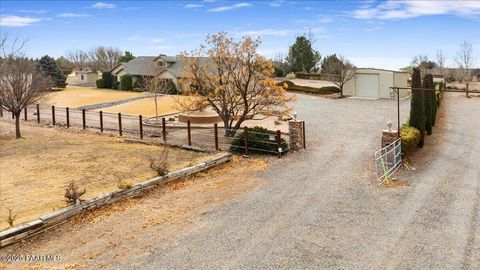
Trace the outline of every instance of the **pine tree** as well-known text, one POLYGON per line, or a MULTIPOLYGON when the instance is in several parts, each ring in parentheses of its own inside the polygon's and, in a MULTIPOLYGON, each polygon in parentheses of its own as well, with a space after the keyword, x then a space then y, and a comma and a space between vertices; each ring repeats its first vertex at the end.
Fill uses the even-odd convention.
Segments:
POLYGON ((124 62, 128 62, 134 59, 135 57, 131 52, 127 51, 125 51, 125 54, 119 57, 118 62, 119 63, 124 62))
MULTIPOLYGON (((424 98, 425 118, 426 116, 425 125, 425 130, 427 135, 431 135, 432 133, 433 117, 433 107, 432 109, 433 104, 432 101, 434 93, 433 91, 425 90, 423 90, 424 94, 424 98)), ((427 74, 424 78, 423 83, 423 88, 428 89, 433 89, 433 78, 431 74, 427 74)))
POLYGON ((410 116, 409 125, 419 130, 421 134, 421 139, 417 147, 423 147, 424 143, 425 131, 425 123, 426 121, 424 103, 425 105, 424 98, 424 94, 422 90, 418 90, 418 88, 421 88, 421 79, 420 70, 414 67, 412 77, 412 96, 411 101, 410 116))
POLYGON ((65 88, 67 84, 66 81, 66 77, 57 63, 53 58, 47 55, 44 56, 38 60, 38 67, 41 72, 46 76, 50 77, 53 82, 53 86, 59 88, 65 88))
POLYGON ((304 36, 298 36, 294 44, 290 46, 289 51, 288 57, 286 59, 293 72, 301 71, 308 72, 317 65, 320 60, 321 56, 320 56, 319 52, 313 49, 311 41, 307 36, 303 35, 304 36))

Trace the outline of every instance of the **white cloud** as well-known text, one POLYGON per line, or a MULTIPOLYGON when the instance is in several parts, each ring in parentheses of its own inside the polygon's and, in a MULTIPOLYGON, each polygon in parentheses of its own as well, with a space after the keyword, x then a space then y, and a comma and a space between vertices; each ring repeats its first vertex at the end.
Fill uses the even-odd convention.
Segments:
POLYGON ((21 27, 28 26, 35 23, 42 21, 42 19, 40 18, 27 17, 15 16, 3 16, 5 17, 0 17, 0 26, 9 27, 21 27))
POLYGON ((151 42, 156 43, 160 43, 164 41, 164 39, 162 38, 155 38, 151 39, 151 42))
POLYGON ((279 7, 285 2, 282 0, 279 0, 270 2, 269 3, 268 5, 272 7, 279 7))
POLYGON ((116 7, 116 5, 112 3, 108 3, 98 2, 94 4, 90 7, 92 8, 101 9, 112 9, 116 7))
POLYGON ((396 20, 405 19, 423 16, 452 14, 460 16, 480 17, 480 1, 447 1, 433 0, 429 1, 421 0, 409 0, 397 1, 389 0, 372 7, 365 7, 357 9, 352 12, 352 16, 357 19, 364 19, 368 20, 372 19, 387 20, 396 20))
POLYGON ((187 4, 183 6, 185 7, 183 8, 191 9, 203 7, 203 5, 199 4, 187 4))
MULTIPOLYGON (((305 32, 309 31, 314 34, 316 34, 323 33, 325 29, 322 27, 315 27, 317 28, 289 29, 291 28, 279 29, 265 29, 255 30, 235 31, 231 31, 232 34, 236 37, 241 37, 245 36, 258 37, 272 36, 281 37, 294 36, 300 34, 301 32, 305 32)), ((327 36, 322 37, 323 38, 327 36)))
POLYGON ((352 62, 356 66, 361 68, 365 67, 366 68, 381 68, 386 69, 397 70, 408 65, 409 65, 411 59, 407 57, 403 58, 399 57, 348 57, 352 62))
POLYGON ((320 15, 320 17, 319 15, 317 21, 321 23, 328 23, 333 22, 333 18, 329 16, 320 15))
POLYGON ((137 41, 141 38, 137 35, 133 35, 126 38, 128 39, 126 40, 131 41, 137 41))
POLYGON ((370 28, 364 29, 365 32, 369 32, 376 31, 380 29, 380 27, 374 27, 370 28))
POLYGON ((47 13, 49 11, 47 10, 20 10, 17 12, 26 13, 41 14, 47 13))
POLYGON ((222 6, 214 8, 207 10, 209 12, 220 12, 227 11, 235 9, 247 7, 251 6, 251 4, 249 3, 237 3, 237 4, 226 6, 222 6))
POLYGON ((90 14, 76 13, 60 13, 62 14, 58 14, 57 17, 70 18, 77 18, 84 17, 88 17, 92 16, 90 14))

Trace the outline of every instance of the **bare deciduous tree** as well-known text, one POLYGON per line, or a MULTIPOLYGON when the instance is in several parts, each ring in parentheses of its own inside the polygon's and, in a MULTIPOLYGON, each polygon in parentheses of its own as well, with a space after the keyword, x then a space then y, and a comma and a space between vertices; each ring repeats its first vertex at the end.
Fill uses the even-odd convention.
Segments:
POLYGON ((437 67, 437 64, 429 59, 428 56, 424 55, 419 55, 412 58, 411 65, 414 67, 418 67, 420 70, 421 75, 422 79, 427 73, 427 70, 430 69, 437 67))
POLYGON ((273 78, 274 72, 273 62, 267 60, 256 51, 261 41, 247 37, 237 43, 226 35, 225 31, 207 37, 206 44, 201 46, 198 50, 191 52, 194 56, 184 53, 185 66, 183 72, 186 79, 181 82, 183 86, 183 93, 195 97, 186 109, 191 110, 195 108, 201 108, 210 107, 220 116, 224 123, 225 129, 225 136, 234 136, 236 132, 244 121, 259 115, 285 114, 289 109, 286 103, 295 97, 288 97, 284 88, 278 85, 273 78))
POLYGON ((72 51, 67 51, 65 56, 74 66, 77 70, 83 70, 86 68, 87 62, 87 54, 85 51, 81 50, 70 50, 72 51))
POLYGON ((37 65, 32 61, 25 58, 15 57, 12 56, 4 60, 0 66, 0 106, 12 112, 15 117, 16 138, 21 138, 20 125, 20 116, 23 109, 29 105, 33 104, 39 100, 53 85, 51 79, 38 70, 37 65))
POLYGON ((88 51, 87 56, 88 60, 92 63, 92 69, 99 71, 109 71, 113 69, 117 63, 118 60, 122 53, 119 48, 113 47, 109 47, 99 46, 88 51))
POLYGON ((323 68, 322 73, 324 73, 326 79, 332 82, 340 89, 340 94, 343 98, 343 89, 346 83, 355 77, 355 73, 356 67, 347 59, 343 56, 340 55, 337 57, 338 61, 328 61, 323 68))
POLYGON ((455 57, 455 61, 457 65, 460 72, 461 78, 461 82, 465 82, 467 83, 466 92, 466 96, 469 97, 468 88, 468 82, 470 81, 471 77, 471 70, 474 64, 474 58, 472 44, 466 41, 464 41, 461 45, 460 49, 455 57))
POLYGON ((142 77, 143 83, 144 88, 151 93, 154 99, 155 104, 156 120, 157 122, 158 120, 158 105, 157 101, 158 95, 165 94, 169 93, 168 92, 169 84, 169 80, 167 79, 161 78, 157 75, 158 76, 144 76, 142 77))
POLYGON ((11 57, 18 56, 16 55, 22 54, 22 51, 27 42, 27 39, 24 39, 18 36, 11 36, 10 33, 6 32, 0 34, 0 50, 2 54, 2 56, 1 57, 5 59, 11 57))
POLYGON ((445 75, 445 66, 446 58, 442 51, 440 50, 438 50, 436 54, 436 64, 438 68, 439 68, 442 75, 445 75))

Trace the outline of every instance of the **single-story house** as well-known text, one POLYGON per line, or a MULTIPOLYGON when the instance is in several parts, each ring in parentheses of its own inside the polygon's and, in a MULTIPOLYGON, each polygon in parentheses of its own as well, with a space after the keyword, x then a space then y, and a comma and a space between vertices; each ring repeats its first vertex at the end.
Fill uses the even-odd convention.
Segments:
POLYGON ((72 85, 84 85, 95 86, 96 82, 96 81, 99 77, 98 73, 88 69, 84 69, 86 70, 75 71, 71 71, 73 72, 67 76, 67 83, 71 84, 72 85))
MULTIPOLYGON (((392 98, 394 95, 389 87, 408 87, 408 72, 370 68, 358 68, 354 71, 349 72, 355 72, 355 76, 344 85, 344 94, 347 95, 359 97, 374 98, 392 98)), ((400 90, 400 97, 408 96, 409 91, 407 90, 400 90)))

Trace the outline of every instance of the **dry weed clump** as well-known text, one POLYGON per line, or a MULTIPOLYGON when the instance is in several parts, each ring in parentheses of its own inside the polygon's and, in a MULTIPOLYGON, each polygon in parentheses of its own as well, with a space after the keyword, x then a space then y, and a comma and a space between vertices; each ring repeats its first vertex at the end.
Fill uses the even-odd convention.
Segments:
POLYGON ((8 209, 8 215, 7 220, 6 220, 10 227, 13 227, 14 225, 14 221, 16 220, 17 214, 13 214, 12 210, 10 209, 8 209))
POLYGON ((67 187, 65 191, 65 198, 68 205, 73 205, 77 203, 78 202, 82 202, 81 196, 83 196, 86 192, 86 187, 84 187, 82 191, 76 184, 74 180, 72 180, 67 187))
POLYGON ((150 168, 155 171, 158 176, 165 176, 168 172, 168 148, 164 147, 159 156, 154 156, 150 157, 150 168))

